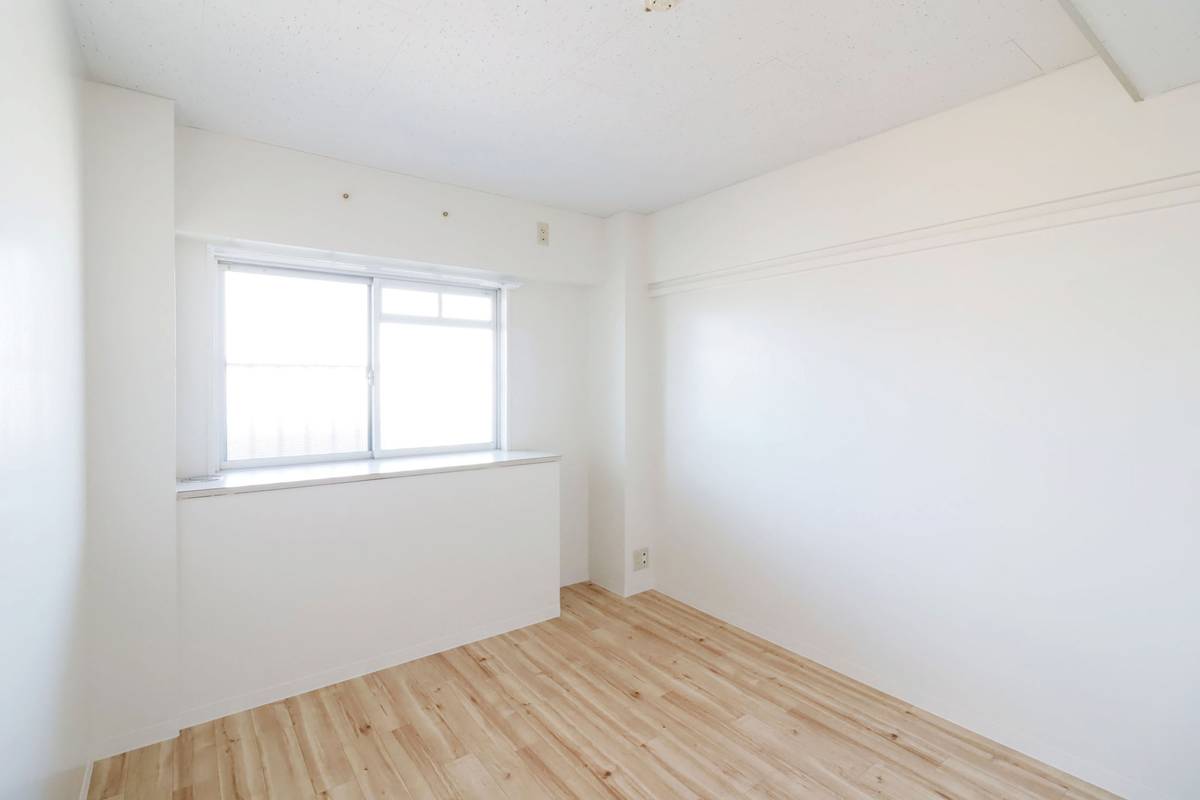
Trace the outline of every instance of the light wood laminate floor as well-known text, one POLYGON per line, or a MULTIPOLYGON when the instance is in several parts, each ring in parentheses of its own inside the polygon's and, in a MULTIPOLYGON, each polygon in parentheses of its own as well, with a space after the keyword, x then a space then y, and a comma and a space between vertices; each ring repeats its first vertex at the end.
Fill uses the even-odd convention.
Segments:
POLYGON ((591 584, 563 589, 561 618, 188 729, 176 739, 99 762, 95 767, 88 800, 258 800, 414 798, 834 798, 1086 800, 1115 797, 653 591, 623 600, 591 584))

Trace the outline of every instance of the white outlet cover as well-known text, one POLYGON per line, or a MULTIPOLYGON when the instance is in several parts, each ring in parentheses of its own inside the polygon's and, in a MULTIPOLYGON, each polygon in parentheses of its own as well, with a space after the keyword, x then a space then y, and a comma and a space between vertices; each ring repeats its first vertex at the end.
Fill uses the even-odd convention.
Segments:
POLYGON ((647 568, 649 559, 648 548, 641 548, 633 552, 633 566, 635 571, 641 570, 647 568))

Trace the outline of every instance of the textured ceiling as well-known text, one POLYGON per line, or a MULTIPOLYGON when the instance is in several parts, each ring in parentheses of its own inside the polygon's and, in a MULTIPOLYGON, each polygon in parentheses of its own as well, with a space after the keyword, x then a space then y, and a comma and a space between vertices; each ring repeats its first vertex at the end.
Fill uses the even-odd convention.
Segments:
POLYGON ((673 12, 645 13, 640 0, 71 0, 87 62, 95 79, 176 99, 179 122, 440 181, 604 215, 623 210, 652 211, 1006 87, 1092 55, 1092 49, 1055 0, 679 0, 673 12))

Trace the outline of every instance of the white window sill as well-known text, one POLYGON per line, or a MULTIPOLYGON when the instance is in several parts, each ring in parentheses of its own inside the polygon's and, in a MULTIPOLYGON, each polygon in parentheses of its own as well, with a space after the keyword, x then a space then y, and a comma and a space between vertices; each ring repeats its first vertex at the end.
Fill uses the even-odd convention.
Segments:
POLYGON ((177 499, 185 499, 342 483, 541 463, 559 461, 561 456, 546 452, 493 450, 489 451, 413 456, 229 470, 214 479, 177 481, 177 499))

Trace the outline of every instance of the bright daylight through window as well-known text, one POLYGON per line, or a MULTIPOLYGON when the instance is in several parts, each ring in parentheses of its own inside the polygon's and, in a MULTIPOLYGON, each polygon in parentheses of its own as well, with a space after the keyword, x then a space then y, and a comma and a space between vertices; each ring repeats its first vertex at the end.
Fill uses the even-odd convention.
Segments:
POLYGON ((497 290, 298 270, 226 265, 224 272, 225 417, 224 464, 237 466, 495 448, 497 439, 497 290))

